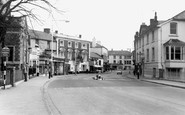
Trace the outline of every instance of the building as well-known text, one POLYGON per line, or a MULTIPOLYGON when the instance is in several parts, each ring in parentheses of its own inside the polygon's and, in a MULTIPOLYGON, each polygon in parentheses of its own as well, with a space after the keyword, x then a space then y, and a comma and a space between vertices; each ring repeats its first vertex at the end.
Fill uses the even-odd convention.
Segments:
POLYGON ((155 13, 154 19, 150 19, 150 23, 151 24, 147 25, 143 23, 140 27, 139 32, 136 32, 134 41, 135 53, 135 61, 138 66, 141 70, 142 74, 146 77, 155 77, 168 79, 179 80, 185 80, 185 32, 184 34, 185 28, 185 11, 184 11, 167 20, 162 21, 158 21, 157 17, 157 13, 155 13))
POLYGON ((110 65, 110 68, 114 70, 122 69, 126 70, 124 69, 131 69, 133 65, 132 64, 132 53, 130 51, 120 50, 115 50, 111 49, 113 50, 108 51, 108 61, 110 65))
POLYGON ((29 53, 30 51, 29 60, 29 74, 32 75, 37 74, 37 76, 40 72, 40 74, 44 74, 46 72, 45 69, 47 68, 46 65, 47 62, 45 61, 49 61, 49 57, 45 55, 44 54, 46 50, 51 48, 52 38, 51 34, 47 31, 49 29, 44 29, 44 31, 30 30, 29 31, 29 53))
POLYGON ((96 40, 94 37, 91 43, 90 52, 91 55, 90 56, 92 63, 91 61, 90 68, 91 68, 90 71, 94 71, 99 70, 102 72, 104 72, 108 70, 108 58, 107 60, 108 56, 108 50, 105 46, 101 45, 101 42, 100 41, 96 41, 96 40))
MULTIPOLYGON (((15 78, 15 82, 25 79, 25 80, 27 79, 25 73, 27 73, 28 66, 27 68, 28 62, 28 55, 29 55, 27 51, 28 51, 28 41, 27 30, 27 26, 26 19, 22 17, 23 18, 17 17, 8 17, 10 22, 10 24, 6 26, 7 28, 6 34, 5 36, 4 45, 9 48, 9 52, 6 58, 6 70, 7 68, 6 75, 6 84, 10 84, 11 81, 10 76, 14 76, 15 78), (12 71, 13 69, 14 67, 14 72, 12 71)), ((1 60, 0 62, 1 64, 1 70, 2 70, 3 65, 1 60)), ((2 52, 2 45, 0 48, 0 52, 2 52)), ((1 71, 1 74, 0 72, 1 78, 3 73, 2 71, 1 71)), ((2 57, 2 53, 0 53, 1 58, 2 57)), ((0 27, 2 26, 1 24, 0 27)))
POLYGON ((77 37, 78 36, 71 36, 62 34, 58 34, 57 30, 54 35, 54 39, 56 39, 57 43, 57 44, 53 46, 57 48, 56 52, 55 52, 57 57, 62 57, 64 59, 65 63, 63 69, 64 67, 64 72, 66 72, 66 74, 71 73, 77 73, 89 71, 89 67, 90 49, 90 41, 83 40, 81 39, 81 35, 77 37))

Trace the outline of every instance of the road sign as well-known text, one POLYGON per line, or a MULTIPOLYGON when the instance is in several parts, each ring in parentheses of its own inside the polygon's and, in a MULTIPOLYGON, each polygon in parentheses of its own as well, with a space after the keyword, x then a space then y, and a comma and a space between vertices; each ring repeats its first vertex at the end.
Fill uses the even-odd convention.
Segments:
POLYGON ((8 57, 9 56, 9 52, 10 50, 6 45, 2 50, 2 54, 4 57, 8 57))

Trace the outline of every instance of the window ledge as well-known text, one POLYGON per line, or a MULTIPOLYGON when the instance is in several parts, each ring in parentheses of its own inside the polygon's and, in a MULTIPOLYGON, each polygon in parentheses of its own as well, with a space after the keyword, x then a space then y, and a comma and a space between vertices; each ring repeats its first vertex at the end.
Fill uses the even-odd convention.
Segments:
POLYGON ((170 34, 169 37, 178 37, 178 35, 176 34, 170 34))

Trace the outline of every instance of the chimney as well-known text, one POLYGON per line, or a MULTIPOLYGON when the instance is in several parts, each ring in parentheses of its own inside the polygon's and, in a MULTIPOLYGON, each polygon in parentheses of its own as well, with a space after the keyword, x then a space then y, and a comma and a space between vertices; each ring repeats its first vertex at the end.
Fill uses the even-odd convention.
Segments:
POLYGON ((58 34, 58 30, 55 30, 55 34, 58 34))
POLYGON ((82 35, 79 35, 79 38, 82 38, 82 35))
POLYGON ((154 25, 154 19, 150 19, 150 25, 154 25))
POLYGON ((50 32, 50 28, 44 28, 44 32, 49 34, 50 32))
POLYGON ((157 21, 157 12, 155 12, 155 15, 154 20, 157 21))

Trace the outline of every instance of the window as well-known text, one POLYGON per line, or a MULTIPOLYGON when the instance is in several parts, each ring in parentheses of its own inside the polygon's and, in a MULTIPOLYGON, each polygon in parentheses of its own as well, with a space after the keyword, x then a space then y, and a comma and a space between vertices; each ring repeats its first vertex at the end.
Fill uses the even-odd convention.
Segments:
POLYGON ((153 43, 155 38, 154 37, 154 31, 152 31, 152 41, 153 43))
POLYGON ((141 38, 139 41, 139 49, 141 46, 141 38))
POLYGON ((147 44, 149 44, 149 34, 147 34, 147 44))
POLYGON ((145 61, 149 62, 149 49, 147 49, 147 60, 145 61))
POLYGON ((168 59, 173 60, 183 60, 183 47, 175 46, 167 46, 166 49, 166 60, 170 60, 168 59), (171 54, 171 59, 170 56, 170 52, 171 54), (168 49, 171 49, 171 53, 170 50, 168 49), (170 47, 171 47, 172 48, 170 48, 170 47))
POLYGON ((174 47, 171 47, 171 60, 174 60, 174 47))
POLYGON ((68 59, 71 60, 72 58, 72 52, 68 52, 68 59))
POLYGON ((75 48, 78 48, 78 42, 75 42, 75 48))
POLYGON ((170 34, 177 34, 177 23, 173 22, 171 23, 170 24, 170 34))
POLYGON ((180 60, 181 58, 181 47, 175 47, 175 60, 180 60))
POLYGON ((39 40, 37 38, 35 41, 35 44, 39 45, 39 40))
POLYGON ((51 42, 47 41, 47 48, 50 49, 50 43, 51 42))
POLYGON ((122 59, 122 56, 120 56, 120 59, 122 59))
POLYGON ((14 54, 13 56, 14 52, 14 47, 8 47, 10 51, 9 50, 9 54, 8 61, 14 61, 14 54))
POLYGON ((166 50, 166 60, 169 60, 169 47, 167 45, 166 50))
POLYGON ((114 60, 113 63, 116 63, 116 60, 114 60))
POLYGON ((114 59, 116 59, 116 56, 114 54, 114 59))
POLYGON ((82 48, 86 49, 87 47, 88 46, 84 43, 83 45, 82 43, 82 48))
POLYGON ((60 46, 64 46, 64 41, 62 40, 60 40, 60 46))
POLYGON ((155 61, 155 48, 153 46, 152 51, 152 61, 155 61))
POLYGON ((120 64, 122 64, 122 60, 120 60, 120 64))
POLYGON ((68 47, 72 47, 72 42, 70 41, 68 41, 68 47))
POLYGON ((144 36, 142 39, 142 46, 144 46, 144 36))

